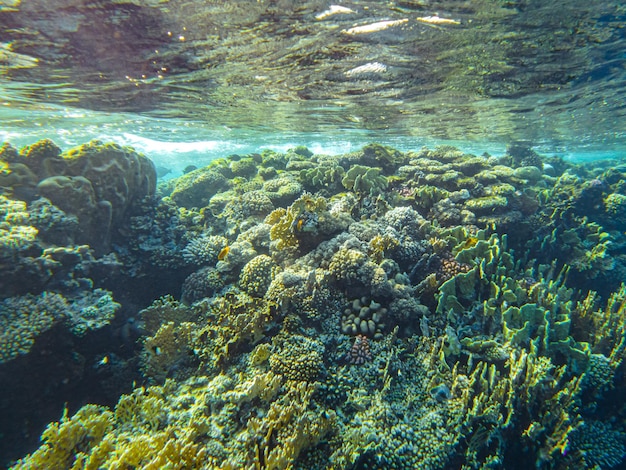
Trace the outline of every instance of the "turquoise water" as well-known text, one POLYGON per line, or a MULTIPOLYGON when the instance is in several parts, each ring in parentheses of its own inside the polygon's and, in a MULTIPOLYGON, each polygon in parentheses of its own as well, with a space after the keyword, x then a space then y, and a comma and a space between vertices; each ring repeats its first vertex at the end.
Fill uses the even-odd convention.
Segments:
POLYGON ((388 2, 355 1, 333 7, 325 2, 182 2, 120 1, 104 7, 95 2, 63 3, 53 7, 43 0, 0 4, 0 24, 4 24, 0 65, 1 138, 22 146, 43 137, 54 138, 63 148, 96 138, 134 144, 162 166, 196 159, 202 164, 217 155, 296 142, 329 151, 376 140, 405 148, 448 142, 475 152, 502 150, 511 141, 526 141, 543 153, 585 158, 622 157, 626 148, 625 109, 624 7, 619 2, 575 1, 553 7, 542 2, 388 2), (366 25, 374 30, 351 34, 351 30, 366 25), (155 153, 149 141, 163 142, 155 153))

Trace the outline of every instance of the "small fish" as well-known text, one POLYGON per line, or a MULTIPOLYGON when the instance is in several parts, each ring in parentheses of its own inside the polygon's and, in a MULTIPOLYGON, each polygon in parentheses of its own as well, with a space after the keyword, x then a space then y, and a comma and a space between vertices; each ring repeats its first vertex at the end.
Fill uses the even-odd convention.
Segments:
POLYGON ((296 230, 299 231, 301 231, 304 224, 304 220, 303 219, 299 219, 297 222, 296 226, 296 230))
POLYGON ((156 166, 157 177, 160 178, 162 178, 166 175, 172 172, 173 171, 169 168, 161 166, 156 166))
POLYGON ((474 237, 469 237, 465 242, 463 245, 463 249, 470 248, 476 245, 478 241, 478 238, 474 237))
POLYGON ((434 16, 420 17, 417 18, 417 21, 424 23, 438 25, 459 25, 461 21, 446 18, 442 18, 435 15, 434 16))
POLYGON ((218 260, 221 261, 225 259, 228 254, 230 250, 230 248, 231 247, 227 246, 220 251, 217 257, 218 260))
POLYGON ((408 22, 407 18, 403 19, 397 20, 390 20, 382 21, 365 25, 354 27, 347 30, 343 30, 342 33, 349 35, 354 35, 367 34, 382 31, 392 27, 400 25, 408 22))
POLYGON ((110 360, 108 355, 106 355, 98 362, 98 366, 103 366, 109 364, 109 362, 110 360))

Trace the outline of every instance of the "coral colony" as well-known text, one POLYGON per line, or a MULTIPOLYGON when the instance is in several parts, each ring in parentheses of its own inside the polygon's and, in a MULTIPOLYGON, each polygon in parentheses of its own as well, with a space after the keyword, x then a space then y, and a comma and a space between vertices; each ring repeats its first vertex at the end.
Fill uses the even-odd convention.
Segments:
MULTIPOLYGON (((15 469, 109 468, 268 469, 614 468, 626 456, 624 359, 626 342, 626 254, 626 172, 601 162, 576 165, 514 145, 501 155, 474 156, 449 146, 403 152, 374 143, 340 156, 314 154, 305 148, 230 156, 158 184, 153 163, 132 149, 95 141, 64 151, 47 139, 18 151, 7 143, 0 148, 0 262, 4 271, 0 283, 0 372, 17 363, 28 385, 30 369, 48 357, 78 360, 73 375, 51 367, 38 397, 60 404, 35 429, 24 429, 26 418, 10 420, 14 436, 43 432, 39 444, 32 439, 12 464, 15 469), (89 390, 107 386, 109 403, 84 401, 63 407, 69 386, 78 390, 89 369, 96 377, 89 390)), ((22 400, 35 400, 34 392, 25 386, 22 400)))

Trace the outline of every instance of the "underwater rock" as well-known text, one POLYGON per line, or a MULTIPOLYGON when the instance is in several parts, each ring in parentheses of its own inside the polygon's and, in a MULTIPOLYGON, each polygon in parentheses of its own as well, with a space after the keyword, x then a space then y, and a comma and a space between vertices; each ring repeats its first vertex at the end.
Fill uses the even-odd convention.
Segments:
POLYGON ((6 184, 18 193, 24 194, 25 188, 30 187, 69 215, 77 216, 81 230, 76 235, 79 243, 87 243, 100 252, 107 251, 114 230, 119 229, 133 206, 143 198, 154 194, 156 186, 156 171, 150 160, 128 148, 96 141, 63 152, 51 140, 43 140, 22 149, 18 157, 6 149, 3 154, 7 161, 9 173, 3 177, 6 184))

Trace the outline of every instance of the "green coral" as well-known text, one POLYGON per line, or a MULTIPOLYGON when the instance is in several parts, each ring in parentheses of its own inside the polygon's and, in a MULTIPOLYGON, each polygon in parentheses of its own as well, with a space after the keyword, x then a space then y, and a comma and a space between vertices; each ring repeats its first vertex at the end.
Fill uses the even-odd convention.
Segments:
POLYGON ((187 373, 193 357, 192 348, 194 336, 193 331, 195 324, 188 322, 175 323, 171 321, 161 324, 155 334, 144 339, 142 352, 140 358, 140 367, 144 376, 158 383, 163 383, 167 377, 186 378, 182 375, 187 373))
POLYGON ((48 139, 43 139, 31 145, 22 148, 20 152, 20 156, 23 162, 28 165, 30 169, 40 176, 42 176, 46 166, 51 164, 52 161, 60 157, 62 150, 52 141, 48 139))
POLYGON ((488 214, 504 210, 508 204, 507 198, 503 196, 493 195, 494 196, 489 196, 470 199, 465 203, 465 208, 477 214, 488 214))
POLYGON ((604 200, 605 208, 608 214, 612 216, 617 218, 622 219, 626 218, 626 195, 618 193, 610 193, 604 200))
POLYGON ((516 178, 519 178, 524 180, 528 180, 532 182, 536 182, 542 179, 542 173, 541 169, 534 165, 532 166, 524 166, 516 168, 513 173, 516 178))
POLYGON ((208 205, 210 198, 227 187, 228 183, 226 178, 214 168, 210 166, 192 171, 177 179, 170 197, 178 205, 188 208, 201 208, 208 205))
POLYGON ((75 296, 66 298, 58 293, 44 292, 38 295, 27 294, 23 296, 4 299, 0 304, 0 363, 13 359, 21 354, 27 354, 33 345, 37 336, 48 330, 61 320, 65 320, 73 334, 81 336, 90 330, 95 330, 109 324, 120 304, 114 302, 110 292, 100 289, 83 292, 75 296))
POLYGON ((293 251, 299 248, 313 247, 326 238, 346 228, 350 219, 344 214, 333 214, 329 212, 326 199, 322 197, 315 197, 309 194, 305 193, 295 201, 287 209, 279 208, 266 217, 265 222, 270 225, 270 236, 273 246, 278 252, 286 249, 293 251))
POLYGON ((149 159, 130 148, 111 143, 103 143, 99 141, 92 141, 87 144, 71 149, 61 155, 61 159, 53 162, 48 170, 47 176, 54 176, 61 175, 71 177, 83 177, 91 183, 98 203, 109 203, 112 208, 112 221, 115 226, 124 216, 127 210, 144 197, 155 194, 156 182, 156 171, 154 165, 149 159))
POLYGON ((30 224, 30 216, 25 202, 10 199, 0 194, 0 259, 11 259, 24 250, 29 248, 35 243, 38 234, 38 230, 30 224))
POLYGON ((363 147, 360 152, 362 155, 361 160, 367 165, 383 168, 386 172, 392 172, 398 163, 402 161, 404 155, 396 149, 376 143, 370 143, 363 147))
POLYGON ((425 212, 429 211, 434 205, 436 203, 448 197, 450 193, 444 189, 429 185, 420 185, 415 189, 414 196, 418 209, 421 209, 425 212))
MULTIPOLYGON (((146 331, 139 365, 147 383, 162 383, 122 396, 114 410, 98 409, 108 423, 103 437, 89 434, 91 410, 60 421, 58 429, 77 418, 88 434, 59 447, 52 444, 55 434, 19 465, 36 469, 45 446, 50 462, 63 468, 424 468, 492 468, 514 465, 518 458, 529 458, 531 467, 582 468, 614 465, 623 453, 623 409, 612 398, 622 395, 626 338, 626 285, 611 295, 575 291, 588 285, 570 281, 576 272, 588 276, 613 262, 620 278, 622 235, 605 219, 621 211, 617 174, 604 184, 583 184, 583 178, 537 178, 539 168, 527 169, 531 162, 516 162, 517 171, 500 158, 474 157, 449 147, 403 153, 375 146, 336 158, 272 152, 226 159, 210 168, 228 181, 197 211, 175 209, 158 217, 182 220, 179 238, 146 238, 154 245, 185 246, 165 278, 179 286, 182 279, 185 305, 167 296, 141 312, 139 325, 146 331), (343 168, 362 168, 361 179, 372 169, 380 184, 369 187, 355 178, 348 193, 338 184, 343 168), (502 235, 516 219, 525 230, 536 231, 544 243, 540 250, 516 231, 502 235), (260 176, 247 180, 249 161, 239 170, 233 163, 248 159, 257 162, 260 176), (349 361, 366 345, 369 359, 355 365, 349 361), (594 202, 600 214, 596 220, 582 216, 594 202), (605 426, 594 424, 595 416, 617 416, 605 426), (302 195, 302 185, 319 193, 302 195), (547 189, 557 183, 564 186, 552 193, 547 189), (274 208, 261 224, 258 216, 274 208), (574 259, 580 265, 562 269, 574 259), (578 270, 590 258, 590 268, 578 270)), ((61 263, 72 256, 71 250, 45 251, 46 258, 61 263)), ((29 208, 16 208, 17 225, 33 223, 29 208)))
POLYGON ((230 166, 233 175, 238 176, 249 178, 254 176, 257 172, 257 162, 253 158, 249 157, 245 157, 237 160, 231 161, 230 166))
POLYGON ((305 187, 315 190, 326 188, 331 189, 335 189, 345 176, 345 171, 340 165, 329 166, 324 165, 313 168, 301 170, 299 175, 300 179, 305 187))
POLYGON ((258 190, 251 191, 248 191, 241 195, 240 200, 241 206, 244 216, 255 215, 260 215, 265 216, 274 210, 274 206, 271 199, 264 191, 258 190))
POLYGON ((154 195, 156 188, 156 171, 152 161, 128 147, 94 141, 69 150, 59 155, 58 148, 49 141, 41 141, 23 150, 23 161, 38 174, 37 191, 63 211, 78 218, 80 229, 77 233, 78 242, 87 243, 99 251, 107 249, 113 233, 127 219, 129 212, 139 204, 143 198, 154 195))
POLYGON ((17 162, 19 158, 19 153, 17 149, 7 142, 3 142, 0 146, 0 161, 7 163, 13 162, 17 162))
POLYGON ((381 174, 381 169, 360 165, 353 165, 341 180, 344 187, 362 195, 369 195, 371 196, 379 194, 387 188, 388 184, 387 178, 381 174))
POLYGON ((73 333, 78 336, 82 336, 89 331, 98 329, 109 324, 117 311, 122 306, 113 300, 112 294, 108 291, 101 289, 96 289, 84 293, 77 298, 73 298, 65 313, 65 316, 73 333))
POLYGON ((296 179, 288 175, 282 175, 278 177, 267 181, 263 184, 263 189, 272 202, 277 207, 286 207, 294 202, 297 198, 301 196, 303 191, 302 186, 296 179))

